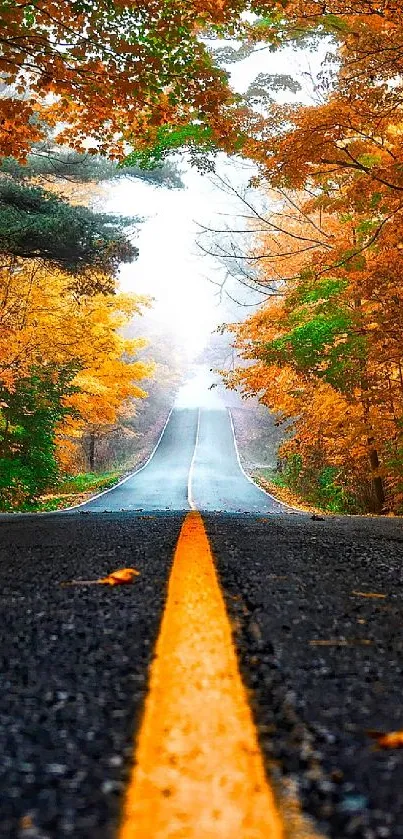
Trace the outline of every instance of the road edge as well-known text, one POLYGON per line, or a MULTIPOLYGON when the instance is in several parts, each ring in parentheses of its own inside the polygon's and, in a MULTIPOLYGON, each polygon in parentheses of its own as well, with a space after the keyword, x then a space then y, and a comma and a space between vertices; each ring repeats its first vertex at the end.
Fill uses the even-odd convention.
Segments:
POLYGON ((278 499, 259 485, 246 471, 242 464, 237 441, 236 437, 234 424, 231 409, 227 408, 234 441, 234 445, 238 463, 240 469, 246 479, 258 489, 272 500, 286 509, 301 515, 309 515, 309 514, 282 501, 283 500, 278 499))
MULTIPOLYGON (((174 409, 173 406, 170 410, 162 430, 154 447, 151 453, 145 462, 139 467, 112 486, 92 496, 84 501, 72 506, 57 510, 51 512, 58 513, 62 513, 77 509, 86 505, 106 494, 114 490, 125 483, 146 468, 151 461, 155 454, 162 439, 174 409)), ((48 513, 48 511, 39 511, 42 512, 48 513)))

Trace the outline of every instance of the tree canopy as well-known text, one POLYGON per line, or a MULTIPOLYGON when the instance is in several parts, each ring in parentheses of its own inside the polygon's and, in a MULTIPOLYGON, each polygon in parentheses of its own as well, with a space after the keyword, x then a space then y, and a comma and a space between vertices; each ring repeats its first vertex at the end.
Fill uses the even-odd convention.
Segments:
POLYGON ((73 206, 52 193, 45 192, 42 188, 21 186, 9 180, 0 180, 0 252, 6 256, 40 260, 75 275, 88 274, 90 269, 99 276, 97 287, 104 277, 105 286, 115 274, 120 263, 133 261, 138 252, 124 235, 124 228, 135 220, 95 212, 85 206, 73 206))
POLYGON ((148 133, 151 137, 157 127, 166 123, 185 124, 191 120, 208 121, 232 100, 224 72, 215 66, 207 49, 198 35, 201 30, 211 27, 219 30, 236 22, 234 10, 245 5, 236 1, 217 3, 192 0, 188 4, 173 0, 168 3, 149 0, 134 4, 125 0, 58 0, 33 0, 29 3, 2 0, 0 7, 0 25, 2 33, 0 60, 4 88, 1 103, 0 155, 24 159, 31 144, 43 136, 43 124, 65 126, 59 135, 61 143, 80 149, 83 142, 93 151, 119 157, 124 156, 124 142, 136 142, 148 133))
POLYGON ((178 168, 170 161, 165 161, 163 165, 155 168, 146 170, 139 167, 127 165, 120 167, 116 161, 98 155, 77 152, 65 147, 61 147, 46 141, 33 147, 23 163, 12 157, 4 158, 0 165, 0 172, 10 176, 15 180, 20 181, 39 180, 49 182, 66 180, 75 183, 96 183, 123 178, 136 178, 156 186, 163 186, 169 189, 179 189, 184 187, 178 168))
POLYGON ((313 42, 324 34, 333 36, 335 53, 326 57, 316 84, 317 103, 312 105, 267 103, 266 111, 253 117, 244 150, 260 165, 260 185, 268 194, 269 210, 259 217, 260 230, 246 259, 269 297, 263 307, 243 324, 234 327, 238 347, 249 364, 228 378, 250 393, 257 393, 267 406, 293 421, 294 433, 283 448, 292 483, 315 502, 325 499, 332 509, 368 510, 401 509, 403 496, 402 437, 403 400, 402 263, 403 210, 402 79, 402 7, 398 4, 386 2, 289 2, 282 7, 273 3, 272 14, 249 26, 252 43, 267 38, 273 48, 298 35, 313 42))

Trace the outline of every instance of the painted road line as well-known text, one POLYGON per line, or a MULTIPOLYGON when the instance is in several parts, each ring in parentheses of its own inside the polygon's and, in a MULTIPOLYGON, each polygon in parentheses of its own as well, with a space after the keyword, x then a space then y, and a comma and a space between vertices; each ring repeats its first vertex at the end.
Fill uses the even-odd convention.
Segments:
POLYGON ((214 567, 211 551, 200 514, 192 511, 186 516, 177 545, 169 584, 167 601, 150 677, 150 685, 131 778, 128 788, 119 839, 266 839, 281 839, 284 835, 283 823, 276 806, 273 793, 267 782, 251 714, 239 672, 229 623, 214 567))
POLYGON ((197 427, 194 448, 193 454, 189 470, 188 479, 187 489, 188 503, 191 510, 196 510, 196 506, 193 498, 192 489, 192 485, 194 468, 197 451, 199 437, 200 427, 201 410, 199 407, 198 414, 197 427))

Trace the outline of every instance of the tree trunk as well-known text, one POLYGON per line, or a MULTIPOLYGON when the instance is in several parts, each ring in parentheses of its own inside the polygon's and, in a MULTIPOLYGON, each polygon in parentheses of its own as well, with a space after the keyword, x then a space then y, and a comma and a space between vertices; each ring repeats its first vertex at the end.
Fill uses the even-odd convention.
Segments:
POLYGON ((91 431, 89 438, 89 468, 92 473, 95 468, 95 442, 96 436, 94 431, 91 431))
POLYGON ((369 454, 369 459, 371 468, 375 502, 375 513, 381 513, 385 503, 385 496, 382 479, 378 473, 380 465, 377 451, 373 445, 373 438, 368 438, 369 454))
MULTIPOLYGON (((371 473, 374 501, 374 512, 378 513, 382 513, 385 503, 385 496, 382 478, 379 473, 380 464, 377 450, 375 447, 375 438, 372 436, 373 432, 370 415, 370 397, 371 391, 365 359, 361 359, 361 385, 362 401, 364 416, 367 432, 368 455, 371 469, 371 473)), ((362 300, 357 298, 354 302, 355 308, 360 311, 362 306, 362 300)))

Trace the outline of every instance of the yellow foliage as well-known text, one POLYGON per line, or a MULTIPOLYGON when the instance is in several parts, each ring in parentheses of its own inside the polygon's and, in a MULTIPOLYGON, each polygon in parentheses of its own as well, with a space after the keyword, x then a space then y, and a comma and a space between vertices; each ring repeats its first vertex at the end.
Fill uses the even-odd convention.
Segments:
POLYGON ((28 376, 34 367, 49 368, 57 378, 58 370, 71 364, 77 371, 71 383, 76 391, 65 398, 65 405, 74 409, 75 413, 59 425, 57 438, 60 463, 65 467, 74 460, 74 438, 79 439, 86 427, 114 424, 129 399, 143 398, 148 394, 138 385, 139 381, 153 374, 153 365, 135 360, 135 356, 147 343, 141 338, 125 339, 121 329, 150 302, 146 298, 128 294, 80 296, 71 288, 71 278, 56 270, 51 272, 36 262, 24 260, 0 269, 0 384, 11 391, 18 380, 28 376))

